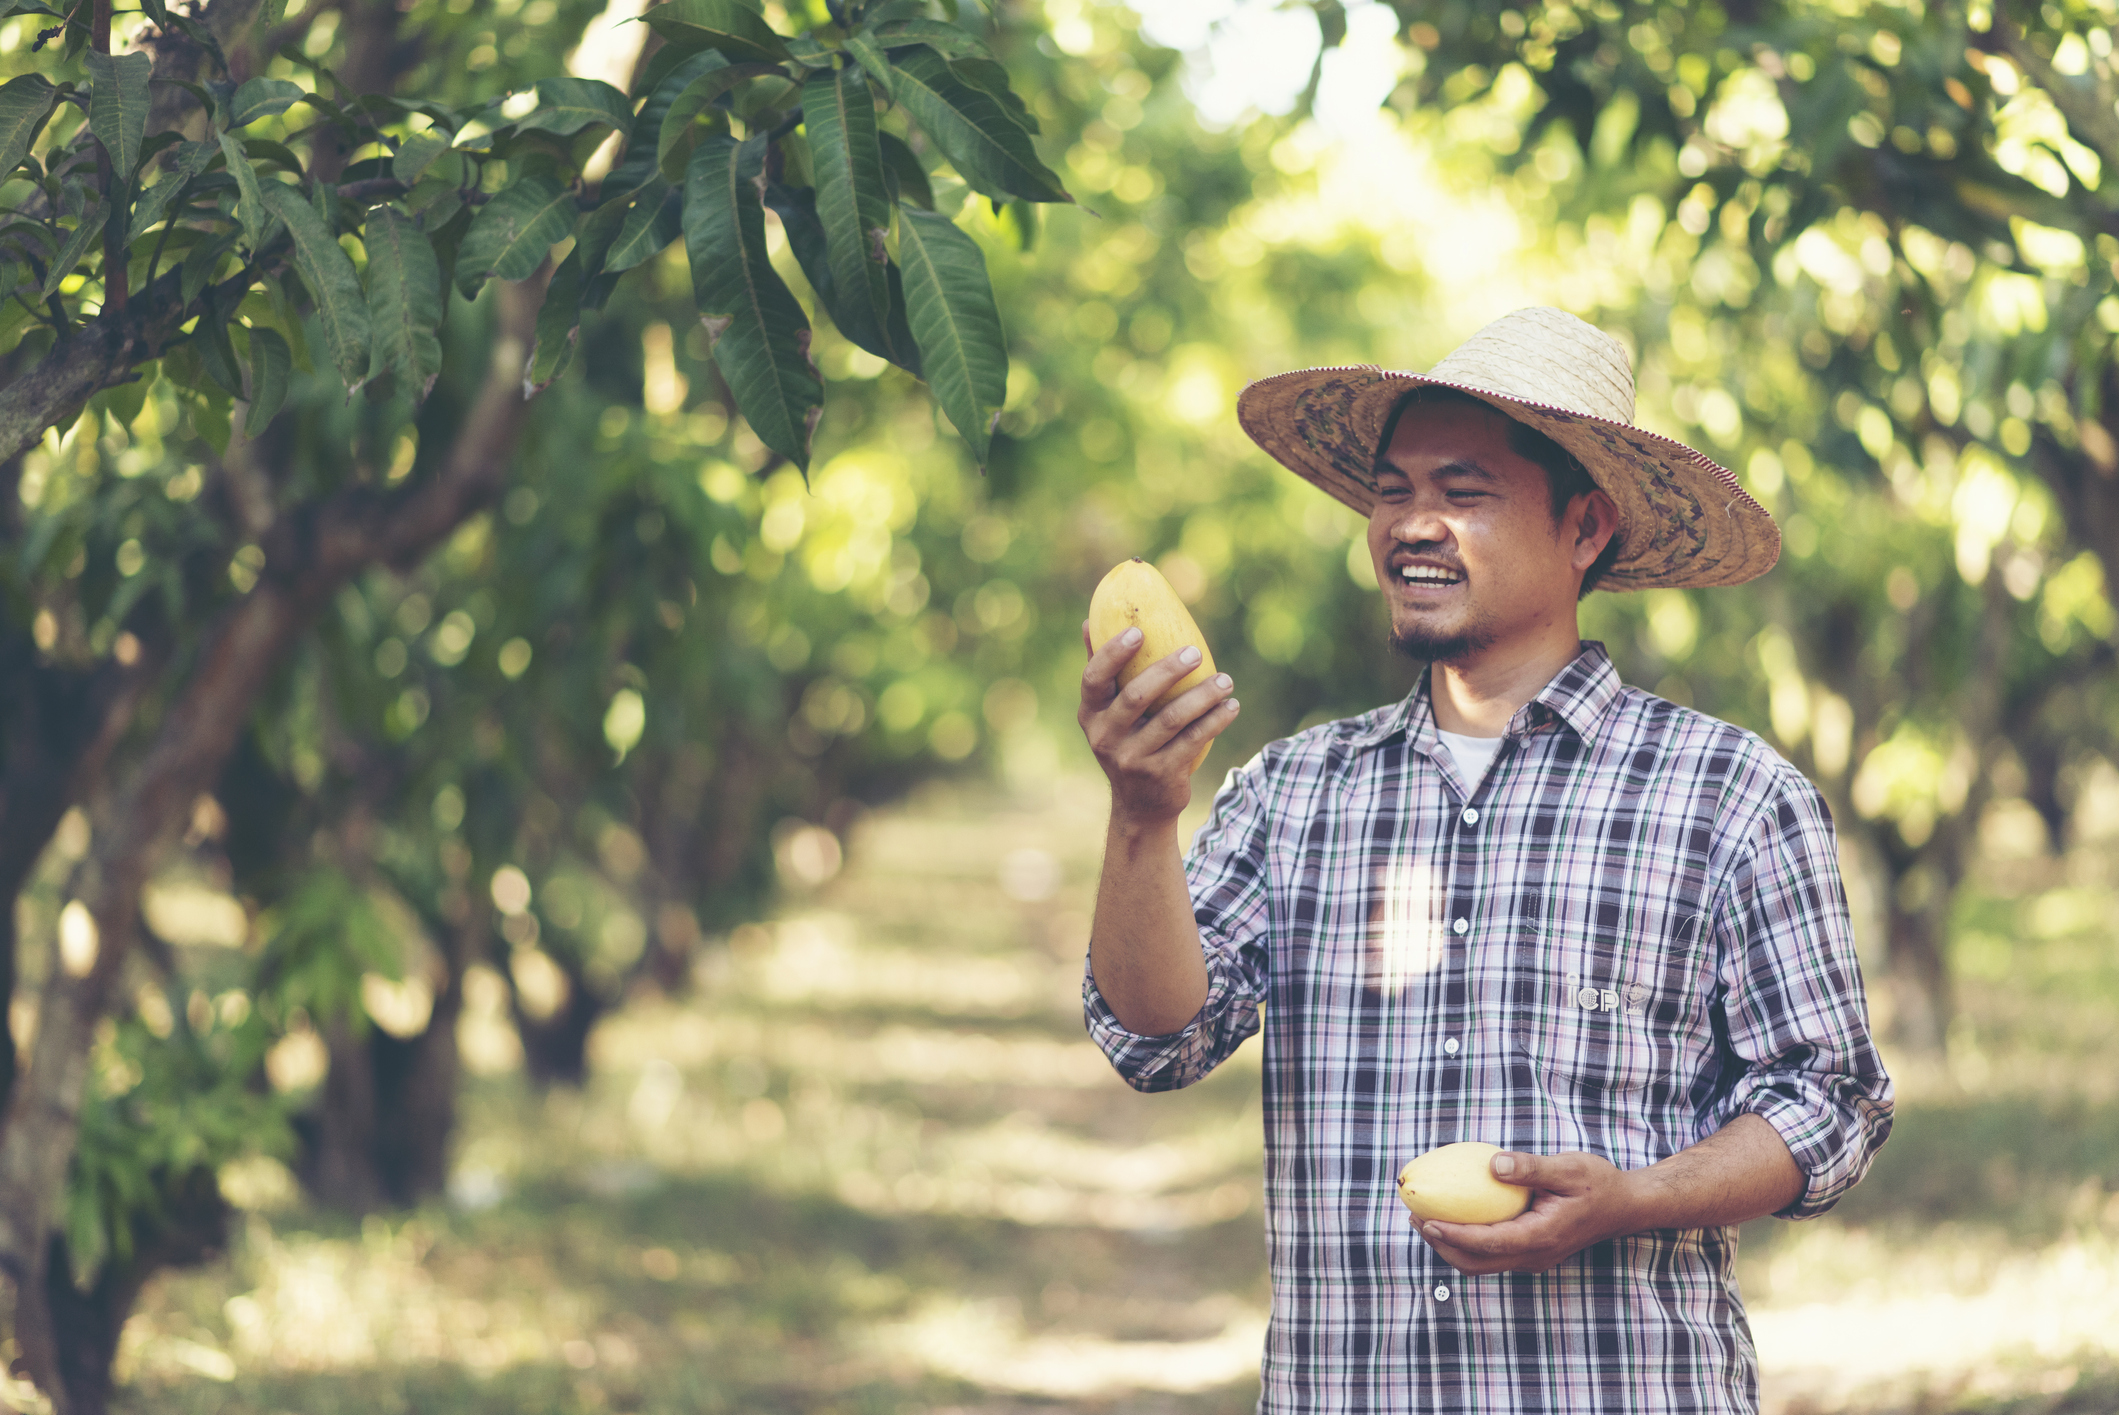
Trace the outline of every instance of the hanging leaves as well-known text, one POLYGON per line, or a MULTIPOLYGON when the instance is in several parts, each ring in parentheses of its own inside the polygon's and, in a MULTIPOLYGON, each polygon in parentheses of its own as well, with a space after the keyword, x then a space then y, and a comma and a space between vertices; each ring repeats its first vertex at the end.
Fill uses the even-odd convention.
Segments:
POLYGON ((904 273, 906 305, 911 331, 919 347, 924 374, 943 411, 966 441, 982 469, 987 461, 992 428, 1006 397, 1007 359, 999 319, 981 252, 974 241, 951 220, 933 212, 901 210, 899 250, 904 273))
POLYGON ((922 130, 933 140, 972 189, 994 199, 1020 198, 1031 201, 1071 201, 1059 179, 1038 157, 1028 132, 983 90, 961 79, 943 58, 924 45, 892 56, 892 92, 922 130))
POLYGON ((368 305, 373 335, 371 378, 387 372, 395 374, 419 402, 424 400, 441 368, 442 354, 437 334, 444 310, 440 267, 429 241, 408 216, 385 204, 369 211, 366 226, 368 305))
POLYGON ((138 163, 147 121, 152 60, 145 54, 107 55, 92 52, 83 57, 91 77, 89 124, 92 132, 104 146, 120 179, 129 179, 138 163))
POLYGON ((524 177, 488 201, 473 220, 458 250, 455 277, 460 292, 473 299, 488 276, 520 281, 534 272, 556 242, 564 238, 574 225, 577 209, 572 195, 555 178, 539 173, 524 177))
POLYGON ((774 269, 767 253, 759 182, 766 152, 762 136, 740 143, 716 135, 698 145, 685 178, 684 222, 696 304, 712 344, 713 356, 746 419, 762 442, 806 472, 812 436, 821 411, 821 380, 809 353, 811 332, 801 307, 774 269))
POLYGON ((296 268, 315 301, 316 311, 333 364, 350 390, 363 378, 369 361, 370 321, 366 300, 352 262, 314 207, 295 189, 275 182, 261 185, 266 207, 286 224, 292 238, 296 268))
POLYGON ((308 96, 301 87, 290 80, 260 77, 248 80, 238 87, 228 102, 225 127, 239 128, 269 116, 276 116, 308 96))
POLYGON ((249 390, 243 430, 246 437, 257 437, 284 404, 290 377, 292 354, 288 341, 276 330, 254 325, 249 331, 249 390))
POLYGON ((785 62, 793 58, 785 43, 759 14, 735 0, 670 0, 650 8, 645 17, 647 24, 672 44, 692 50, 707 48, 715 50, 735 61, 785 62))
POLYGON ((803 90, 803 109, 816 185, 815 210, 823 228, 835 299, 830 303, 834 321, 852 341, 897 363, 905 363, 913 351, 891 348, 892 285, 886 248, 892 214, 877 137, 876 113, 869 86, 857 65, 813 76, 803 90))
POLYGON ((0 87, 0 175, 12 172, 28 153, 58 101, 58 91, 38 74, 16 77, 0 87))
POLYGON ((227 170, 235 179, 238 191, 237 213, 242 223, 246 243, 254 253, 264 244, 269 218, 257 177, 248 157, 241 145, 230 133, 223 131, 218 135, 218 144, 225 158, 227 170))
POLYGON ((537 83, 538 107, 515 124, 518 131, 545 131, 560 136, 572 136, 592 126, 607 126, 621 133, 629 132, 633 119, 632 104, 625 94, 608 83, 599 80, 563 77, 542 80, 537 83))
MULTIPOLYGON (((663 40, 630 94, 600 80, 557 75, 539 81, 529 113, 501 122, 497 98, 459 108, 426 99, 354 92, 290 44, 280 55, 314 73, 315 83, 255 74, 237 83, 209 28, 162 0, 142 0, 147 20, 202 47, 207 68, 152 96, 183 99, 187 122, 204 114, 203 142, 151 124, 150 55, 88 52, 85 23, 70 24, 63 58, 75 80, 26 73, 0 84, 0 172, 24 172, 0 256, 26 296, 0 318, 0 333, 27 348, 44 316, 31 306, 57 300, 60 323, 98 318, 102 239, 137 273, 130 302, 172 300, 186 338, 171 347, 173 375, 199 395, 195 424, 223 437, 227 395, 247 386, 252 420, 262 426, 284 396, 286 370, 309 363, 302 322, 277 306, 270 339, 257 332, 254 294, 306 289, 323 355, 350 388, 381 378, 423 396, 440 369, 439 327, 451 284, 473 299, 487 280, 529 278, 570 235, 524 375, 532 393, 569 367, 583 312, 603 309, 619 280, 683 239, 715 360, 761 439, 799 464, 806 463, 823 387, 809 356, 810 317, 768 258, 763 211, 773 206, 820 310, 851 343, 911 371, 939 370, 945 406, 984 456, 979 426, 1005 362, 977 248, 945 222, 907 229, 907 212, 936 204, 930 165, 1008 207, 1010 229, 1028 233, 1021 202, 1070 199, 1030 140, 1037 126, 982 38, 915 0, 868 0, 835 25, 782 35, 751 0, 663 0, 641 17, 663 40), (35 150, 59 103, 79 102, 119 181, 115 191, 85 177, 74 145, 41 161, 35 150), (369 152, 343 171, 344 188, 319 180, 307 144, 263 127, 304 104, 346 153, 369 152), (583 167, 604 131, 615 134, 622 157, 600 184, 583 167), (882 130, 878 106, 898 109, 920 130, 911 140, 882 130), (340 193, 364 191, 363 211, 340 193)), ((11 412, 0 389, 0 459, 19 451, 44 425, 11 412)), ((259 23, 271 25, 282 7, 266 0, 259 23)), ((16 379, 21 390, 65 382, 16 379)))

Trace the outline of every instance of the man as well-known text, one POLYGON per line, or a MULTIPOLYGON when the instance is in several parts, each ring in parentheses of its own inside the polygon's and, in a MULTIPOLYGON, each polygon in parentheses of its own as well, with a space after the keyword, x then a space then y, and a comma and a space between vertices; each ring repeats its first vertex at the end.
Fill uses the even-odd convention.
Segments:
POLYGON ((1425 376, 1361 368, 1300 371, 1252 384, 1238 407, 1244 428, 1284 465, 1362 512, 1396 647, 1431 666, 1406 701, 1276 742, 1228 778, 1185 860, 1175 838, 1193 757, 1238 711, 1225 674, 1147 716, 1143 709, 1191 666, 1175 654, 1113 690, 1138 635, 1091 647, 1079 719, 1113 788, 1112 812, 1084 991, 1089 1030, 1130 1084, 1150 1092, 1191 1084, 1263 1026, 1267 1224, 1274 1302, 1262 1370, 1261 1411, 1754 1411, 1757 1366, 1732 1273, 1738 1222, 1820 1215, 1860 1178, 1890 1128, 1891 1088, 1871 1042, 1828 813, 1813 787, 1754 735, 1621 684, 1601 645, 1579 640, 1575 604, 1586 588, 1734 585, 1771 568, 1780 540, 1769 515, 1711 460, 1634 427, 1631 362, 1618 342, 1557 310, 1524 310, 1490 325, 1425 376), (1535 1191, 1525 1215, 1498 1225, 1417 1224, 1396 1199, 1395 1172, 1410 1157, 1464 1139, 1498 1144, 1494 1175, 1535 1191))

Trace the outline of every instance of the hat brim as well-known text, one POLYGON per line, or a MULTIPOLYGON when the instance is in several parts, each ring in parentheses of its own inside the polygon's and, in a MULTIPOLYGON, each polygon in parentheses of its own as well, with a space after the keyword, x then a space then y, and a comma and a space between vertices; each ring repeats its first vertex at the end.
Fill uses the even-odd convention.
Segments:
POLYGON ((1596 484, 1611 496, 1620 514, 1620 552, 1597 586, 1614 590, 1723 586, 1743 583, 1768 571, 1777 561, 1782 538, 1770 514, 1741 487, 1732 472, 1682 444, 1630 425, 1420 374, 1365 365, 1300 370, 1255 381, 1238 398, 1238 420, 1247 433, 1281 464, 1367 517, 1375 503, 1374 457, 1390 411, 1405 392, 1420 386, 1452 388, 1480 399, 1504 415, 1542 431, 1580 460, 1596 484))

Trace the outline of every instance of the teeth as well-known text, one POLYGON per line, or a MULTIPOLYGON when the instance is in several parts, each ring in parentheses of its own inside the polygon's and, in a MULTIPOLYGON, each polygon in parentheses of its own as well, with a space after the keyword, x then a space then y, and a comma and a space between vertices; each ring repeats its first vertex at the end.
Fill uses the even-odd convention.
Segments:
POLYGON ((1415 566, 1406 566, 1401 569, 1402 578, 1409 583, 1445 585, 1457 583, 1459 577, 1451 572, 1431 567, 1415 566))

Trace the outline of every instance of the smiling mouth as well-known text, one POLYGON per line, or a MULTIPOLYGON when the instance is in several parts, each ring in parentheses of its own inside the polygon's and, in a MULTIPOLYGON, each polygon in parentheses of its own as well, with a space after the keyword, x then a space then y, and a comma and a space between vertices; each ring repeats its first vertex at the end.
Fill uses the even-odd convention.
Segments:
POLYGON ((1398 574, 1402 583, 1413 588, 1432 589, 1448 588, 1463 583, 1464 578, 1461 574, 1441 567, 1411 564, 1400 566, 1398 574))

